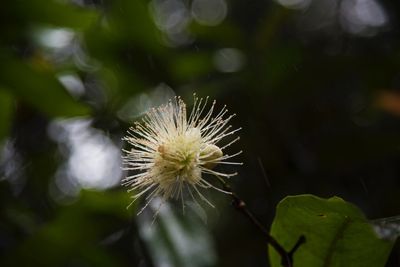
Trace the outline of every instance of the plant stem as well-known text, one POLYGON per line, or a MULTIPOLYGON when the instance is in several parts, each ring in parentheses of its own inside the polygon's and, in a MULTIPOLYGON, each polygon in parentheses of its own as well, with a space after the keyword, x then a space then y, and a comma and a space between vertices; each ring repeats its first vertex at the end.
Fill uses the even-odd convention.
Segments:
POLYGON ((263 236, 267 238, 267 243, 272 246, 275 250, 281 257, 281 265, 284 267, 293 267, 293 255, 297 250, 306 240, 304 235, 301 235, 297 242, 290 251, 286 251, 273 236, 270 235, 269 232, 254 215, 248 208, 246 204, 236 193, 232 191, 231 187, 220 177, 218 178, 222 185, 224 190, 225 191, 229 192, 232 199, 232 205, 239 211, 243 214, 262 232, 263 236))

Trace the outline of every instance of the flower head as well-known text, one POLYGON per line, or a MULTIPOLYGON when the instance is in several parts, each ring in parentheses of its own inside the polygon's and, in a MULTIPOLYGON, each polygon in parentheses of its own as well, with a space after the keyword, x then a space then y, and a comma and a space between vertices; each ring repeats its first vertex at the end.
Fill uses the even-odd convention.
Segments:
POLYGON ((239 139, 238 137, 222 146, 219 145, 221 140, 232 135, 240 129, 233 129, 228 123, 235 115, 226 116, 227 110, 225 106, 214 116, 215 100, 207 111, 208 99, 199 99, 195 96, 193 109, 188 117, 186 105, 182 99, 177 97, 166 104, 149 110, 141 121, 136 123, 128 132, 128 136, 123 139, 133 146, 131 150, 125 150, 124 165, 126 170, 132 170, 137 173, 125 178, 122 183, 130 188, 128 191, 134 191, 132 203, 142 195, 147 194, 147 202, 141 211, 149 204, 154 197, 160 196, 165 200, 172 198, 181 198, 183 203, 184 192, 188 192, 193 199, 197 196, 212 206, 199 189, 204 188, 212 188, 222 191, 204 178, 202 174, 210 174, 220 177, 228 177, 236 175, 236 173, 222 173, 212 169, 218 164, 242 164, 228 160, 242 152, 230 155, 224 154, 223 150, 239 139))

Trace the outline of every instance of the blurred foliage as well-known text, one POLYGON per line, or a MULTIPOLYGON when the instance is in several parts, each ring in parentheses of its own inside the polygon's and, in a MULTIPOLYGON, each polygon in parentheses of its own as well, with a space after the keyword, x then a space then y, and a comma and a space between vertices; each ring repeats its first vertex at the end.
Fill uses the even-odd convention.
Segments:
MULTIPOLYGON (((39 229, 33 233, 31 237, 21 244, 14 251, 8 252, 4 262, 5 266, 22 266, 26 265, 41 266, 55 266, 80 264, 81 260, 93 266, 124 266, 115 253, 107 250, 107 245, 108 239, 113 239, 113 235, 118 235, 118 233, 109 234, 114 231, 125 228, 126 222, 129 217, 125 207, 127 196, 124 192, 112 193, 107 193, 83 192, 78 202, 64 208, 61 208, 52 220, 39 227, 39 229), (113 217, 112 221, 102 219, 102 218, 113 217), (97 247, 92 245, 96 242, 101 242, 97 247)), ((9 216, 23 224, 23 221, 20 214, 11 214, 16 211, 9 210, 9 216)))
POLYGON ((62 86, 56 79, 54 73, 37 69, 37 70, 29 64, 13 59, 2 58, 3 68, 0 68, 0 79, 4 88, 8 88, 10 92, 43 112, 47 115, 56 117, 69 116, 76 116, 88 114, 88 108, 77 102, 68 94, 62 86), (43 101, 49 102, 43 105, 43 101))
MULTIPOLYGON (((264 225, 271 225, 276 204, 287 195, 310 193, 325 197, 337 195, 355 204, 370 218, 381 218, 400 214, 400 154, 399 31, 400 5, 397 1, 379 0, 278 0, 274 1, 176 0, 15 0, 0 4, 0 177, 0 266, 161 266, 155 255, 168 255, 164 266, 185 266, 198 252, 193 241, 200 235, 214 237, 204 243, 204 258, 195 266, 268 266, 265 241, 248 222, 232 209, 224 195, 209 192, 218 209, 207 211, 207 225, 189 211, 176 219, 173 211, 168 212, 156 223, 153 238, 147 239, 140 229, 151 222, 136 218, 135 207, 125 210, 129 201, 124 189, 114 182, 124 174, 110 167, 119 164, 119 158, 112 164, 105 155, 120 149, 123 145, 120 140, 133 120, 150 107, 166 100, 175 93, 190 101, 192 93, 217 99, 219 105, 227 104, 230 110, 238 114, 232 124, 243 127, 241 142, 236 147, 244 150, 239 176, 230 181, 264 225), (182 243, 193 249, 186 254, 182 252, 182 243)), ((396 243, 386 266, 400 266, 400 253, 396 243)), ((364 218, 358 211, 350 214, 364 218)))
POLYGON ((0 140, 2 140, 6 137, 8 136, 11 125, 13 110, 13 99, 12 95, 8 92, 4 90, 0 89, 0 107, 1 111, 0 112, 1 116, 0 121, 2 122, 0 125, 0 140))
MULTIPOLYGON (((189 206, 185 213, 178 211, 178 214, 170 209, 167 203, 166 205, 157 215, 157 220, 153 216, 141 219, 140 228, 143 238, 147 245, 155 266, 161 266, 165 265, 172 266, 216 266, 216 259, 212 239, 207 231, 203 222, 198 220, 201 213, 197 207, 189 206)), ((157 208, 153 208, 153 212, 157 212, 157 208)), ((155 207, 158 205, 152 205, 155 207)))

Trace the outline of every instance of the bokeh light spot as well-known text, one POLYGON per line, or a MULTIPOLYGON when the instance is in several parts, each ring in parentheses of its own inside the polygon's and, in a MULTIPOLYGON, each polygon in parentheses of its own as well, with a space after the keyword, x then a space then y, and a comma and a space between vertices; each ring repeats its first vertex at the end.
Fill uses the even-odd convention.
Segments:
POLYGON ((214 61, 215 68, 218 70, 222 72, 236 72, 240 70, 243 66, 245 62, 245 57, 241 51, 237 49, 233 48, 224 48, 219 50, 214 54, 213 62, 214 61))
POLYGON ((223 0, 195 0, 192 2, 191 11, 192 15, 197 22, 204 25, 211 26, 215 26, 221 23, 225 18, 227 14, 227 3, 223 0))

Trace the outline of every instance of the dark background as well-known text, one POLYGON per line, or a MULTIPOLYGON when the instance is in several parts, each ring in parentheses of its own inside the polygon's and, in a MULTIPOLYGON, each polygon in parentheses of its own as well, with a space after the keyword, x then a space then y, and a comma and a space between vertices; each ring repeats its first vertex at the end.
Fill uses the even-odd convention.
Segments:
MULTIPOLYGON (((218 208, 188 208, 183 214, 179 204, 166 205, 152 225, 152 215, 157 208, 157 203, 137 218, 135 205, 126 210, 130 197, 118 183, 125 173, 121 171, 120 149, 124 146, 121 140, 129 126, 148 108, 162 104, 175 95, 180 95, 191 105, 193 92, 216 99, 219 107, 225 104, 237 116, 233 121, 234 126, 241 127, 241 140, 228 150, 245 152, 237 158, 245 164, 235 169, 240 174, 229 181, 265 226, 271 225, 276 204, 287 195, 310 193, 323 197, 338 196, 359 206, 371 220, 400 214, 400 97, 399 2, 384 0, 267 0, 241 1, 211 0, 114 0, 28 0, 1 2, 0 18, 0 266, 268 266, 266 242, 256 228, 232 208, 228 197, 218 192, 207 192, 209 198, 218 208)), ((386 266, 400 266, 400 255, 397 245, 386 266)))

